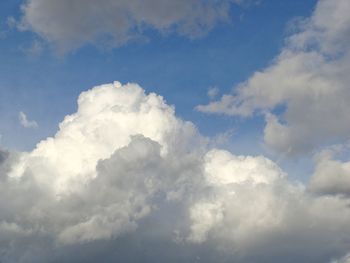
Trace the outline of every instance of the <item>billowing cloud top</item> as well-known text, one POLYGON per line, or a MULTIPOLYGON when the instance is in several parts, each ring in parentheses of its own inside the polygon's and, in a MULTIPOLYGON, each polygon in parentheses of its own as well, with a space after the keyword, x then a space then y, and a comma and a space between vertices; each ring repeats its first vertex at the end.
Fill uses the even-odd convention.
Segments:
MULTIPOLYGON (((95 262, 99 261, 110 262, 193 262, 199 260, 205 262, 288 262, 327 263, 337 259, 341 262, 346 262, 349 250, 350 216, 349 200, 337 192, 319 191, 316 196, 300 183, 290 181, 285 173, 272 161, 262 156, 237 156, 227 151, 209 147, 208 139, 202 137, 193 124, 177 118, 173 108, 167 105, 162 97, 152 93, 147 95, 142 88, 135 84, 122 85, 116 82, 88 90, 79 96, 77 112, 64 118, 56 135, 41 142, 29 153, 0 152, 0 258, 1 262, 95 262)), ((312 186, 318 189, 326 184, 321 176, 321 184, 317 178, 312 186)))

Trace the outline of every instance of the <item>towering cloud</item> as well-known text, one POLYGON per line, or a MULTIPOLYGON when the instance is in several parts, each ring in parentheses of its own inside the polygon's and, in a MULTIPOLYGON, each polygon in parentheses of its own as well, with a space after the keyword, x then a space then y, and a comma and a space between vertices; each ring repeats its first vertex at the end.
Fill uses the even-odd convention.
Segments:
POLYGON ((262 156, 237 156, 227 151, 209 147, 209 140, 201 136, 193 124, 177 118, 172 107, 168 106, 161 97, 155 94, 145 94, 144 90, 135 84, 122 85, 117 82, 88 90, 79 96, 77 113, 66 116, 55 136, 42 141, 29 154, 0 151, 0 261, 5 262, 92 262, 98 261, 149 262, 159 261, 178 262, 192 262, 199 260, 206 262, 287 262, 328 263, 335 258, 344 261, 349 250, 350 222, 349 200, 337 194, 315 195, 307 190, 301 183, 290 181, 285 173, 272 161, 262 156))
POLYGON ((300 21, 296 27, 296 32, 286 39, 286 45, 270 66, 253 74, 249 79, 235 88, 232 94, 225 94, 220 100, 212 102, 207 105, 201 105, 197 107, 198 110, 209 113, 218 113, 231 115, 250 116, 257 113, 265 115, 266 123, 264 134, 266 144, 278 152, 294 154, 311 150, 325 144, 348 140, 350 132, 349 102, 350 96, 349 78, 350 60, 350 21, 348 13, 350 12, 350 2, 346 0, 320 0, 310 18, 300 21))

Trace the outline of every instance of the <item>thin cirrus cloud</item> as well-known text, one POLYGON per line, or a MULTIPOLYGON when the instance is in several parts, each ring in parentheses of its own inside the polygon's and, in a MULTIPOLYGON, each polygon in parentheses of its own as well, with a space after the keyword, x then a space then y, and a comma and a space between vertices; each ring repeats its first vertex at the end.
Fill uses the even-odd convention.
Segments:
POLYGON ((116 83, 99 86, 80 94, 77 112, 65 117, 54 137, 43 140, 29 153, 0 152, 0 261, 7 262, 102 262, 193 262, 199 260, 205 262, 296 262, 315 263, 346 262, 349 251, 350 219, 349 200, 338 193, 314 194, 303 184, 289 180, 288 175, 272 161, 262 156, 239 156, 212 146, 209 140, 201 135, 193 124, 176 117, 174 108, 166 104, 162 97, 153 93, 148 94, 136 84, 123 85, 116 83))
POLYGON ((238 85, 231 94, 225 94, 218 100, 205 105, 200 105, 195 108, 202 112, 209 113, 248 117, 257 114, 265 115, 266 125, 264 131, 264 140, 267 145, 279 153, 294 155, 307 152, 324 145, 342 142, 350 139, 350 106, 348 102, 350 98, 349 76, 350 62, 350 21, 349 17, 350 7, 350 2, 346 0, 320 0, 317 5, 311 17, 298 22, 295 28, 295 33, 287 37, 285 46, 280 53, 267 68, 256 72, 246 81, 238 85), (282 108, 282 112, 278 111, 282 108))
POLYGON ((31 31, 37 34, 63 52, 77 48, 85 44, 93 44, 114 47, 143 36, 146 30, 151 29, 162 32, 175 32, 186 37, 195 38, 203 35, 212 29, 217 23, 229 21, 229 12, 231 4, 241 4, 249 1, 233 0, 217 0, 213 1, 197 0, 181 0, 177 1, 167 0, 157 0, 135 1, 121 0, 117 1, 109 0, 96 1, 92 0, 76 0, 72 1, 66 0, 26 0, 22 6, 22 16, 17 25, 20 30, 31 31))

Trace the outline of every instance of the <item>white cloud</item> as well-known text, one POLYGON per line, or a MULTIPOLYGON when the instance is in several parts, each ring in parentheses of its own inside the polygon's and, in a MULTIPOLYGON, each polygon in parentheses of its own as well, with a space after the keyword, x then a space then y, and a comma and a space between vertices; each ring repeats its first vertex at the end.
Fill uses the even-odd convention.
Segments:
POLYGON ((205 1, 201 0, 180 0, 176 1, 168 0, 138 0, 134 1, 122 0, 117 1, 111 0, 104 0, 97 2, 93 0, 76 0, 72 1, 66 0, 26 0, 22 7, 23 14, 19 26, 20 30, 30 30, 36 33, 63 51, 71 50, 85 44, 94 44, 114 47, 139 37, 147 30, 152 29, 162 32, 170 32, 175 31, 179 34, 193 38, 203 35, 220 22, 228 21, 230 5, 233 1, 241 4, 242 1, 226 0, 205 1))
MULTIPOLYGON (((47 231, 52 232, 61 243, 76 243, 92 240, 109 238, 134 229, 138 220, 148 214, 154 208, 149 199, 154 193, 164 189, 171 183, 171 191, 167 192, 169 199, 176 199, 180 197, 182 189, 181 184, 177 190, 177 179, 181 178, 182 169, 175 166, 175 159, 177 165, 189 165, 196 160, 186 153, 193 146, 196 150, 190 154, 200 151, 201 138, 192 124, 175 118, 173 108, 165 104, 162 98, 154 94, 145 95, 144 91, 137 85, 131 83, 123 87, 116 81, 114 84, 100 86, 81 94, 78 100, 78 111, 74 114, 66 116, 54 138, 49 138, 39 143, 32 152, 22 154, 20 162, 15 164, 8 176, 15 181, 28 177, 39 189, 39 194, 45 196, 44 208, 38 205, 38 214, 23 216, 35 224, 41 222, 49 225, 47 231), (47 218, 42 209, 48 209, 53 218, 47 218), (58 211, 50 211, 55 205, 58 211)), ((190 173, 193 167, 189 167, 184 173, 190 173)))
POLYGON ((251 116, 257 113, 265 114, 266 118, 265 137, 266 144, 279 152, 294 154, 309 151, 321 145, 349 139, 350 125, 349 113, 350 107, 348 102, 350 98, 349 78, 350 60, 350 20, 348 14, 350 10, 350 2, 346 0, 333 1, 329 0, 320 0, 314 12, 310 18, 300 22, 296 28, 297 32, 286 38, 286 45, 270 66, 253 74, 246 82, 242 83, 235 88, 232 94, 225 94, 220 100, 212 102, 207 105, 201 105, 196 108, 200 111, 210 113, 220 113, 230 115, 251 116))
POLYGON ((27 119, 27 117, 25 113, 21 111, 18 116, 20 124, 24 127, 27 128, 37 128, 38 126, 37 122, 33 120, 32 121, 27 119))
POLYGON ((349 200, 336 195, 323 196, 310 194, 302 184, 289 181, 287 176, 273 161, 261 156, 237 156, 227 151, 208 148, 208 140, 200 135, 193 124, 176 118, 173 107, 168 106, 161 97, 155 94, 145 94, 144 90, 135 84, 122 85, 117 82, 96 87, 79 95, 77 112, 64 118, 56 135, 40 142, 34 150, 28 153, 18 153, 0 152, 0 260, 4 262, 46 262, 50 259, 67 262, 95 262, 100 256, 107 262, 124 261, 166 261, 168 255, 181 262, 191 262, 201 254, 204 262, 225 262, 228 258, 238 262, 279 262, 326 263, 347 254, 350 223, 349 200), (140 258, 135 258, 135 251, 139 252, 140 258))
POLYGON ((336 254, 326 256, 329 251, 329 245, 334 244, 339 240, 346 240, 348 235, 348 222, 350 211, 347 206, 349 202, 333 196, 313 196, 306 192, 303 185, 299 183, 288 181, 287 177, 274 163, 263 157, 251 157, 235 156, 227 152, 219 150, 208 152, 204 166, 204 173, 205 181, 210 190, 206 192, 190 207, 191 229, 189 240, 200 243, 207 242, 214 243, 224 251, 230 251, 239 262, 328 262, 341 250, 345 253, 349 248, 344 244, 330 250, 338 250, 336 254), (318 251, 326 251, 322 256, 318 251), (343 234, 341 229, 346 230, 343 234))
POLYGON ((116 82, 112 85, 104 85, 82 93, 78 100, 78 111, 71 115, 66 116, 54 138, 49 138, 40 142, 37 146, 28 156, 24 156, 22 165, 13 172, 12 177, 18 177, 27 169, 31 170, 35 177, 44 182, 58 194, 64 193, 74 190, 75 180, 80 186, 82 181, 86 182, 94 178, 96 166, 99 160, 109 158, 115 150, 128 145, 131 139, 131 135, 141 134, 155 141, 159 142, 162 146, 162 152, 166 152, 168 147, 176 145, 179 152, 184 147, 188 147, 187 140, 195 131, 194 125, 188 122, 183 122, 175 117, 173 108, 165 104, 162 98, 152 93, 146 96, 141 88, 133 84, 129 84, 122 88, 120 83, 116 82), (44 166, 38 165, 42 158, 44 166), (57 166, 62 168, 57 170, 57 166))

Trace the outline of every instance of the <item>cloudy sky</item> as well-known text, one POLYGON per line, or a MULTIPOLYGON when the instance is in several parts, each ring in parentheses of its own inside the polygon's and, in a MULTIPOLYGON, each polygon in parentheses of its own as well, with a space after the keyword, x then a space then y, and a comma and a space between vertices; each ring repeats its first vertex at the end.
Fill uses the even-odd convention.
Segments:
POLYGON ((350 263, 350 1, 344 0, 96 0, 2 0, 0 7, 0 263, 146 262, 309 263, 350 263))

